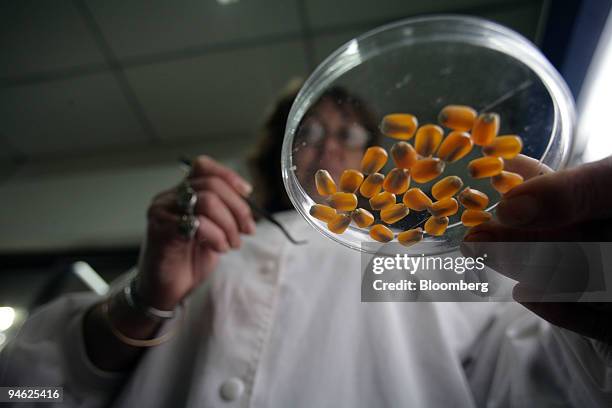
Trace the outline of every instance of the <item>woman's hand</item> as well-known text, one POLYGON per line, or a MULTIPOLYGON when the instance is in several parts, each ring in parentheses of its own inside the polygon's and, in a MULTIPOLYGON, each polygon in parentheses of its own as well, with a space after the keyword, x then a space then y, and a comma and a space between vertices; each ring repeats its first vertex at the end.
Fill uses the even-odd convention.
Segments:
POLYGON ((187 240, 179 234, 179 218, 181 214, 176 199, 177 187, 160 193, 153 200, 148 210, 147 217, 148 223, 146 237, 140 256, 139 265, 138 289, 145 301, 154 307, 164 310, 171 310, 192 290, 205 280, 216 267, 220 255, 231 249, 238 249, 241 244, 240 234, 254 234, 255 224, 250 208, 241 196, 250 194, 252 187, 236 173, 207 156, 199 156, 193 163, 193 168, 189 182, 197 194, 195 213, 199 221, 199 226, 193 239, 187 240))

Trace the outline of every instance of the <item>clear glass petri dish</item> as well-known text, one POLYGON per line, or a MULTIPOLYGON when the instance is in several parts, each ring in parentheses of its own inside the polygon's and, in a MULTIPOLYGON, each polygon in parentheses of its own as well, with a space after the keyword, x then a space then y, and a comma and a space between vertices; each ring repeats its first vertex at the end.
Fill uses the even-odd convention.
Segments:
MULTIPOLYGON (((385 249, 362 244, 376 242, 368 235, 369 228, 358 228, 353 222, 343 234, 330 232, 325 223, 311 216, 309 210, 313 204, 326 202, 313 191, 314 171, 324 167, 316 136, 302 137, 301 132, 315 114, 321 114, 321 100, 335 101, 328 96, 345 95, 335 102, 340 113, 347 102, 346 95, 377 122, 388 113, 411 113, 418 118, 419 124, 436 123, 438 114, 443 107, 450 104, 468 105, 480 112, 497 112, 500 116, 500 134, 517 134, 524 140, 522 153, 554 169, 561 169, 568 160, 574 136, 575 108, 571 93, 560 75, 533 43, 511 29, 481 18, 451 15, 440 15, 407 19, 372 30, 344 44, 321 63, 303 85, 294 102, 289 115, 282 148, 281 167, 285 187, 295 208, 322 235, 355 250, 380 253, 385 249), (303 157, 308 155, 310 159, 305 166, 303 157)), ((452 251, 458 247, 466 231, 460 220, 461 210, 450 218, 449 226, 443 236, 425 236, 421 243, 405 248, 405 253, 432 255, 452 251)), ((480 149, 475 145, 470 154, 456 163, 447 164, 443 176, 423 185, 410 183, 428 193, 432 184, 447 175, 459 175, 465 185, 485 192, 490 198, 488 211, 493 211, 500 197, 487 179, 470 179, 465 166, 471 159, 483 156, 480 149)), ((429 214, 413 211, 401 221, 389 226, 394 234, 423 224, 429 214)), ((370 126, 362 126, 368 136, 388 151, 397 140, 382 135, 370 126)), ((344 148, 361 135, 357 132, 352 137, 342 139, 344 148)), ((391 157, 381 172, 386 173, 394 166, 391 157)), ((347 115, 347 120, 360 125, 354 115, 347 115)))

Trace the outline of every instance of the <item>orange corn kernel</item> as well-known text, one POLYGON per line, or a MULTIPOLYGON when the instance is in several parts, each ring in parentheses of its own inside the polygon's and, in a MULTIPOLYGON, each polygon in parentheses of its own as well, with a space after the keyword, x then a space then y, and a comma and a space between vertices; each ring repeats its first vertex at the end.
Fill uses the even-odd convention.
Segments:
POLYGON ((351 213, 351 218, 355 223, 358 227, 364 228, 370 226, 374 221, 374 216, 368 211, 362 208, 358 208, 351 213))
POLYGON ((409 170, 405 169, 397 168, 393 168, 386 176, 383 183, 383 190, 396 194, 401 194, 405 192, 408 188, 410 184, 410 179, 409 170))
POLYGON ((419 242, 423 239, 423 232, 422 228, 418 227, 419 228, 411 229, 407 230, 400 233, 397 236, 399 243, 405 246, 410 246, 415 244, 419 242))
POLYGON ((403 141, 401 141, 394 144, 390 150, 392 158, 397 168, 401 168, 410 169, 417 160, 417 154, 416 150, 411 146, 413 145, 403 141))
POLYGON ((397 113, 395 114, 391 114, 384 116, 381 122, 380 127, 381 132, 387 136, 397 139, 404 140, 408 140, 412 138, 418 126, 418 120, 414 115, 397 113))
POLYGON ((473 210, 467 209, 462 212, 461 220, 464 226, 468 227, 472 227, 488 221, 492 218, 491 214, 485 211, 479 210, 473 210))
POLYGON ((489 200, 488 196, 486 194, 474 189, 467 187, 458 195, 459 202, 467 209, 476 210, 484 210, 488 206, 489 200))
POLYGON ((356 170, 348 169, 342 173, 340 178, 339 185, 341 191, 353 193, 357 191, 364 179, 364 175, 360 172, 356 170))
POLYGON ((463 182, 460 177, 456 176, 447 176, 434 184, 431 191, 433 196, 436 200, 440 200, 445 198, 454 196, 463 186, 463 182))
POLYGON ((377 194, 381 191, 384 178, 383 174, 377 173, 373 173, 366 177, 364 181, 359 188, 360 194, 364 197, 368 198, 372 197, 377 194))
POLYGON ((440 111, 438 118, 439 123, 448 128, 460 131, 468 131, 472 128, 477 115, 477 112, 471 107, 463 105, 448 105, 440 111))
POLYGON ((350 224, 351 220, 350 216, 346 214, 337 214, 334 218, 327 223, 327 226, 330 231, 337 234, 341 234, 347 229, 350 224))
POLYGON ((473 146, 473 142, 468 132, 453 131, 444 139, 437 153, 438 157, 446 162, 452 163, 457 161, 469 154, 473 146))
POLYGON ((501 157, 504 159, 511 159, 517 156, 521 151, 523 146, 522 139, 515 135, 506 135, 497 137, 493 140, 491 144, 483 147, 482 151, 484 155, 491 156, 496 156, 501 157))
POLYGON ((392 240, 394 236, 393 232, 387 227, 381 224, 377 224, 372 226, 369 232, 370 237, 377 241, 382 242, 388 242, 392 240))
POLYGON ((310 209, 309 212, 311 216, 325 222, 329 222, 338 214, 334 208, 325 205, 319 204, 313 204, 310 209))
POLYGON ((361 171, 367 174, 372 174, 377 172, 384 167, 386 163, 388 158, 388 154, 382 147, 378 146, 372 146, 367 149, 362 159, 361 164, 361 171))
POLYGON ((315 174, 315 183, 318 193, 322 196, 328 196, 334 194, 337 190, 336 185, 333 179, 330 174, 327 170, 319 169, 315 174))
POLYGON ((437 149, 443 138, 443 129, 437 125, 427 124, 428 125, 421 126, 416 133, 415 144, 415 149, 417 153, 424 157, 431 156, 437 149))
POLYGON ((342 192, 337 192, 330 197, 330 206, 334 208, 339 211, 351 211, 355 209, 357 205, 357 198, 355 194, 342 192))
POLYGON ((495 190, 502 194, 506 193, 516 186, 520 184, 524 181, 523 177, 519 174, 507 171, 503 171, 497 175, 496 175, 491 178, 491 184, 495 190))
POLYGON ((396 203, 396 196, 392 193, 384 191, 372 197, 369 201, 370 205, 373 210, 381 210, 387 207, 396 203))
POLYGON ((429 212, 435 217, 445 217, 453 215, 457 213, 458 209, 458 203, 456 199, 449 197, 435 202, 428 208, 429 212))
POLYGON ((449 221, 448 217, 437 217, 431 216, 425 223, 424 228, 427 233, 431 235, 438 236, 442 235, 448 227, 449 221))
POLYGON ((411 188, 404 194, 403 199, 403 203, 409 208, 416 211, 424 211, 432 205, 432 201, 421 189, 417 188, 411 188))
POLYGON ((499 128, 499 115, 492 113, 482 113, 475 121, 472 130, 471 136, 474 144, 484 146, 489 145, 497 135, 499 128))
POLYGON ((409 208, 401 203, 397 203, 399 204, 394 204, 385 208, 381 210, 380 215, 382 221, 388 224, 392 224, 397 222, 405 217, 409 214, 409 208))
POLYGON ((437 158, 427 158, 418 160, 410 169, 410 173, 413 180, 418 183, 425 183, 434 179, 440 175, 444 170, 445 166, 444 162, 437 158))
POLYGON ((502 172, 504 164, 503 159, 499 157, 491 156, 486 156, 470 161, 468 164, 468 170, 471 177, 478 179, 482 178, 491 177, 496 175, 502 172))

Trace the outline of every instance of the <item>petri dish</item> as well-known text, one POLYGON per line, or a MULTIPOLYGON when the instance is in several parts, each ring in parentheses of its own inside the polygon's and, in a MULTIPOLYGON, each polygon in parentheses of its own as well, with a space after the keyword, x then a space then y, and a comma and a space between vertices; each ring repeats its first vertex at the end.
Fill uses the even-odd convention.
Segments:
MULTIPOLYGON (((321 115, 323 102, 334 107, 348 123, 335 133, 341 150, 365 134, 369 143, 380 145, 388 151, 397 140, 381 135, 377 126, 384 115, 391 113, 411 113, 417 117, 420 125, 437 122, 438 112, 448 104, 468 105, 480 112, 494 112, 500 115, 500 134, 517 134, 524 140, 522 153, 556 170, 562 168, 567 162, 573 141, 575 121, 574 101, 564 80, 533 43, 511 29, 481 18, 453 15, 440 15, 407 19, 372 30, 344 44, 323 61, 305 82, 293 103, 286 126, 281 159, 281 169, 286 190, 297 211, 322 235, 355 250, 369 252, 384 253, 384 248, 373 249, 364 243, 376 242, 369 235, 368 228, 360 228, 352 223, 342 235, 329 231, 325 223, 311 216, 309 210, 313 204, 326 202, 313 191, 315 170, 336 165, 335 161, 322 156, 318 134, 335 131, 323 128, 317 120, 321 115), (363 116, 371 119, 366 125, 363 116)), ((460 222, 461 210, 450 218, 449 228, 440 236, 425 235, 422 242, 404 249, 406 253, 431 255, 456 250, 467 230, 460 222)), ((482 156, 480 147, 475 145, 470 154, 458 162, 447 164, 442 176, 426 184, 410 183, 428 193, 432 184, 447 175, 459 175, 465 185, 485 192, 490 198, 488 211, 493 211, 501 196, 492 187, 489 179, 471 179, 465 167, 470 160, 482 156)), ((428 216, 427 212, 413 212, 397 223, 388 225, 394 234, 423 224, 428 216)), ((390 157, 382 171, 385 175, 394 166, 390 157)), ((342 150, 337 152, 338 162, 349 152, 342 150)))

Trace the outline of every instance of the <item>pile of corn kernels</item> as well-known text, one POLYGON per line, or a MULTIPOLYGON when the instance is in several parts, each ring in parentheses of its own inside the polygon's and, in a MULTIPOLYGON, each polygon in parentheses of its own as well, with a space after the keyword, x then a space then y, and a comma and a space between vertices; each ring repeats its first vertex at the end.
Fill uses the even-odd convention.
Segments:
MULTIPOLYGON (((503 195, 524 180, 518 173, 504 171, 504 160, 512 159, 520 153, 523 145, 520 137, 516 135, 498 135, 500 119, 497 113, 478 113, 470 107, 461 105, 448 105, 441 110, 438 117, 439 124, 451 131, 445 137, 443 128, 435 124, 426 124, 419 127, 417 118, 412 114, 396 113, 387 115, 381 120, 380 129, 383 134, 398 141, 391 147, 390 152, 395 167, 385 175, 380 172, 387 162, 389 154, 380 146, 369 147, 362 158, 360 170, 348 169, 343 172, 337 185, 327 170, 321 169, 315 173, 315 182, 318 193, 327 199, 327 204, 314 204, 309 211, 312 216, 327 223, 327 228, 333 233, 342 234, 352 222, 360 228, 369 228, 369 236, 380 243, 394 240, 395 235, 389 226, 403 219, 412 211, 428 211, 430 215, 424 225, 425 233, 434 236, 441 236, 447 230, 450 217, 459 211, 459 202, 464 208, 460 221, 467 227, 475 226, 491 219, 491 214, 485 210, 490 202, 488 196, 483 192, 467 187, 460 192, 464 184, 460 177, 452 175, 440 179, 431 188, 431 198, 418 187, 410 187, 411 183, 424 184, 442 176, 447 163, 457 162, 470 153, 474 145, 481 146, 483 157, 470 161, 467 165, 469 175, 476 179, 490 178, 493 188, 503 195), (358 200, 357 193, 369 200, 370 209, 357 208, 358 200), (379 218, 383 222, 374 224, 375 218, 371 211, 379 211, 379 218), (408 142, 414 137, 414 146, 408 142)), ((422 228, 418 227, 398 233, 397 240, 406 247, 422 240, 424 233, 422 228)))

